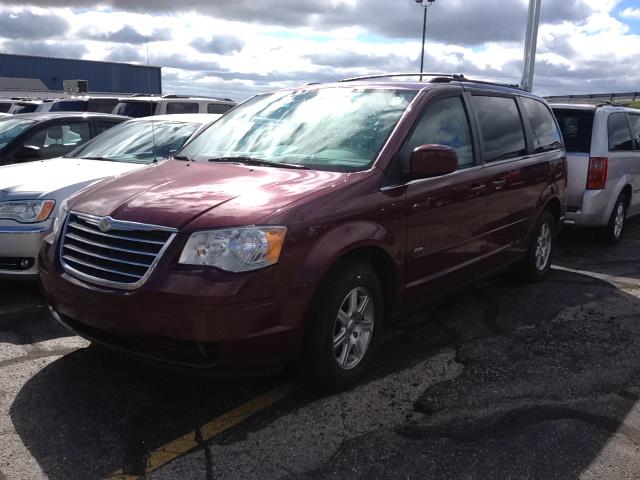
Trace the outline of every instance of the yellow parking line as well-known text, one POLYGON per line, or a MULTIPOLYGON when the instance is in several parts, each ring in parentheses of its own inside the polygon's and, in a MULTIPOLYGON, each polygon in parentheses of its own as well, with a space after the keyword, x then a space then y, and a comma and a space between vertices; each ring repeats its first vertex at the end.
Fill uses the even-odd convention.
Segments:
MULTIPOLYGON (((283 399, 301 388, 298 384, 290 383, 276 388, 261 395, 233 409, 200 427, 200 432, 204 441, 208 441, 219 434, 283 399)), ((149 474, 182 455, 199 446, 195 430, 178 438, 162 446, 150 454, 145 470, 145 474, 149 474)), ((125 474, 122 469, 107 477, 107 480, 138 480, 140 476, 125 474)))

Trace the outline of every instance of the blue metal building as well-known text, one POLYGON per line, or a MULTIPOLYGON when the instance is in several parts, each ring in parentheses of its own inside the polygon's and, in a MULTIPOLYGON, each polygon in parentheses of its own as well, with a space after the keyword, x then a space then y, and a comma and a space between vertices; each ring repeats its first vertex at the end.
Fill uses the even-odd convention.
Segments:
POLYGON ((87 80, 89 93, 108 93, 125 94, 144 93, 158 94, 162 93, 161 79, 161 67, 108 62, 22 55, 0 53, 0 90, 38 90, 63 92, 63 80, 87 80))

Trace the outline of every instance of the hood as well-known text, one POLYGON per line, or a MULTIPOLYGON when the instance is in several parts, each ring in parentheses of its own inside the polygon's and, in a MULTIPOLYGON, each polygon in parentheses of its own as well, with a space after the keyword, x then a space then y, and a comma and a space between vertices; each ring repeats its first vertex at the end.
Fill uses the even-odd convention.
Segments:
POLYGON ((113 176, 128 172, 143 166, 138 164, 119 162, 90 160, 66 158, 53 159, 16 164, 0 167, 0 201, 6 198, 24 198, 45 197, 48 193, 63 189, 78 184, 85 185, 109 176, 113 176))
POLYGON ((258 167, 229 163, 204 163, 170 160, 137 172, 104 182, 79 195, 70 207, 75 211, 102 216, 109 215, 115 219, 167 226, 180 229, 202 216, 197 228, 208 228, 254 224, 267 215, 308 195, 345 181, 347 177, 346 173, 266 167, 258 167))

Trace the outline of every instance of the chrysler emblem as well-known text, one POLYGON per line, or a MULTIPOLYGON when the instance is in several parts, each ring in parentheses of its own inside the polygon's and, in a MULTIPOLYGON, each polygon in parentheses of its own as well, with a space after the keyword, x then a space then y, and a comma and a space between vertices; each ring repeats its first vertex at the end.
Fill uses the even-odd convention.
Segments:
POLYGON ((101 232, 108 232, 111 228, 111 221, 109 217, 105 217, 100 220, 99 225, 98 225, 101 232))

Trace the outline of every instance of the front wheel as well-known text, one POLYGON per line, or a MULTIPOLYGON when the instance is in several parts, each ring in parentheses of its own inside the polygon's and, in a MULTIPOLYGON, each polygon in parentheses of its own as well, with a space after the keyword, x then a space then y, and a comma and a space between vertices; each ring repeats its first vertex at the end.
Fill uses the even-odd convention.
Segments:
POLYGON ((608 245, 615 245, 621 240, 623 233, 626 219, 627 205, 626 197, 624 195, 620 195, 615 204, 607 226, 603 227, 601 234, 602 242, 608 245))
POLYGON ((368 265, 358 262, 342 262, 321 284, 313 304, 302 352, 302 363, 304 380, 310 385, 328 391, 339 391, 350 387, 356 383, 364 373, 372 357, 382 325, 384 307, 382 289, 378 277, 368 265))
POLYGON ((526 257, 521 262, 518 267, 519 273, 522 279, 529 282, 536 282, 545 278, 549 273, 555 251, 556 223, 554 216, 547 209, 541 214, 531 237, 526 257))

